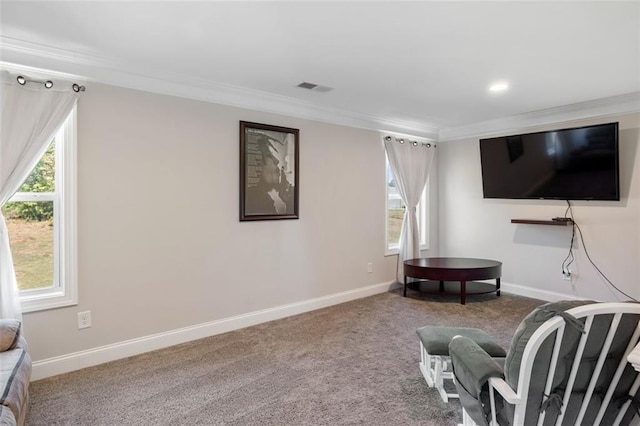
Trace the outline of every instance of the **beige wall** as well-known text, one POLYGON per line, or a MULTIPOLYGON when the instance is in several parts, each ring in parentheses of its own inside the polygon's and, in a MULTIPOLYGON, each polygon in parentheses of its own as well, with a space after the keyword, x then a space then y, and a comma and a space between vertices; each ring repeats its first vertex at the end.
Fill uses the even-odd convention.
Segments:
MULTIPOLYGON (((580 242, 576 243, 577 260, 571 268, 578 277, 573 283, 561 279, 561 264, 567 254, 571 237, 571 227, 563 227, 510 224, 512 218, 548 219, 565 214, 566 201, 483 200, 478 137, 462 140, 440 142, 439 161, 440 250, 442 255, 493 258, 503 262, 503 282, 521 286, 520 290, 550 292, 576 297, 612 301, 625 299, 609 287, 590 264, 580 242)), ((573 211, 577 222, 583 232, 588 253, 597 265, 617 287, 636 298, 640 298, 640 171, 637 166, 640 162, 640 114, 575 122, 527 130, 532 131, 608 122, 619 121, 620 131, 620 162, 621 202, 575 201, 573 211)))
POLYGON ((26 314, 24 320, 32 357, 36 361, 158 333, 394 280, 396 256, 384 257, 384 152, 379 133, 108 86, 92 84, 80 100, 78 112, 78 172, 79 306, 26 314), (300 128, 300 220, 238 222, 239 120, 300 128), (86 310, 92 313, 93 327, 77 331, 77 312, 86 310), (373 262, 373 274, 367 274, 367 262, 373 262))
MULTIPOLYGON (((392 281, 395 276, 396 256, 384 257, 384 151, 378 132, 346 127, 102 85, 91 84, 80 101, 78 113, 79 209, 79 306, 25 314, 24 323, 33 359, 38 361, 262 310, 392 281), (242 120, 300 128, 300 220, 238 222, 238 122, 242 120), (91 310, 93 327, 77 331, 77 312, 91 310), (366 274, 366 263, 373 262, 373 274, 366 274)), ((477 138, 440 142, 432 174, 431 249, 422 255, 445 255, 495 258, 504 262, 503 282, 519 293, 529 291, 615 301, 617 296, 589 265, 581 245, 577 243, 576 281, 570 283, 561 279, 560 269, 571 237, 570 228, 510 224, 510 218, 548 218, 564 215, 564 202, 483 200, 477 138)), ((620 120, 622 201, 618 202, 575 202, 574 212, 592 258, 621 290, 640 298, 640 171, 634 170, 640 155, 640 114, 564 124, 560 127, 620 120)))

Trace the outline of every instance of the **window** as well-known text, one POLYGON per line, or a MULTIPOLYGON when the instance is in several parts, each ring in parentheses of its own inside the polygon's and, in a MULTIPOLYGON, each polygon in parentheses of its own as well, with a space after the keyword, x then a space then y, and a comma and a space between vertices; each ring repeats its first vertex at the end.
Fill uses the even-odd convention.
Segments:
POLYGON ((45 153, 21 187, 3 207, 3 212, 7 223, 12 254, 20 295, 23 313, 77 304, 76 235, 76 113, 75 108, 58 131, 45 153))
MULTIPOLYGON (((401 198, 396 185, 393 173, 387 158, 386 165, 386 221, 385 225, 386 231, 386 255, 398 254, 400 233, 406 207, 401 198)), ((420 249, 425 251, 428 247, 428 205, 429 183, 428 181, 417 207, 417 218, 420 235, 420 249)))

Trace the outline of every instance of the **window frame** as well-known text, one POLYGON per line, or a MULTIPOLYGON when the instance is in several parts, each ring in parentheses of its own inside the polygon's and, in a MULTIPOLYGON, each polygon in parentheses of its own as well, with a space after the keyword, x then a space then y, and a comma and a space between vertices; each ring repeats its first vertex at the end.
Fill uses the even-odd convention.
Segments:
MULTIPOLYGON (((417 219, 420 232, 420 251, 429 250, 429 238, 430 234, 429 230, 430 218, 428 206, 430 205, 429 201, 430 197, 430 178, 426 184, 417 207, 417 219)), ((385 257, 399 254, 399 243, 391 244, 388 239, 389 219, 388 220, 389 202, 389 173, 393 173, 391 170, 386 152, 385 153, 385 200, 384 229, 385 257)))
POLYGON ((48 288, 19 290, 19 297, 22 313, 32 312, 68 306, 77 305, 77 192, 77 108, 74 107, 65 121, 55 134, 55 192, 38 193, 34 192, 17 192, 8 201, 53 201, 54 209, 54 285, 48 288))

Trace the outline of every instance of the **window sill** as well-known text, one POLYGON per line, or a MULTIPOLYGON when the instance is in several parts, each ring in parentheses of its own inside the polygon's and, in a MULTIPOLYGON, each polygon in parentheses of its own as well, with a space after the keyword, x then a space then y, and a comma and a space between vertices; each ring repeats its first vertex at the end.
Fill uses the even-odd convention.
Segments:
POLYGON ((61 292, 52 293, 52 292, 45 294, 24 296, 20 297, 21 308, 23 313, 35 312, 40 311, 64 307, 77 305, 77 300, 61 292))
MULTIPOLYGON (((386 257, 398 255, 399 253, 399 248, 397 247, 391 247, 393 248, 388 248, 385 252, 384 256, 386 257)), ((428 245, 421 245, 420 247, 420 251, 426 251, 429 249, 428 245)))

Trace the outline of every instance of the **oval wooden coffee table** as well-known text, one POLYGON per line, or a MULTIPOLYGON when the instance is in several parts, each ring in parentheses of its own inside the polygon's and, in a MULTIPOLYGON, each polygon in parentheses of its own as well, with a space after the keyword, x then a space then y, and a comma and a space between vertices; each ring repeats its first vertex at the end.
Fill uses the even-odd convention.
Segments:
POLYGON ((444 281, 453 281, 460 282, 460 296, 461 304, 466 304, 466 294, 483 294, 495 292, 499 298, 500 294, 500 285, 501 269, 502 263, 497 261, 484 259, 466 258, 442 257, 436 257, 432 258, 417 258, 404 261, 404 287, 403 294, 406 298, 407 282, 408 277, 430 280, 440 281, 438 294, 458 294, 444 291, 444 281), (495 289, 491 284, 489 290, 474 291, 467 293, 467 282, 475 280, 485 280, 488 279, 496 279, 496 284, 495 289))

